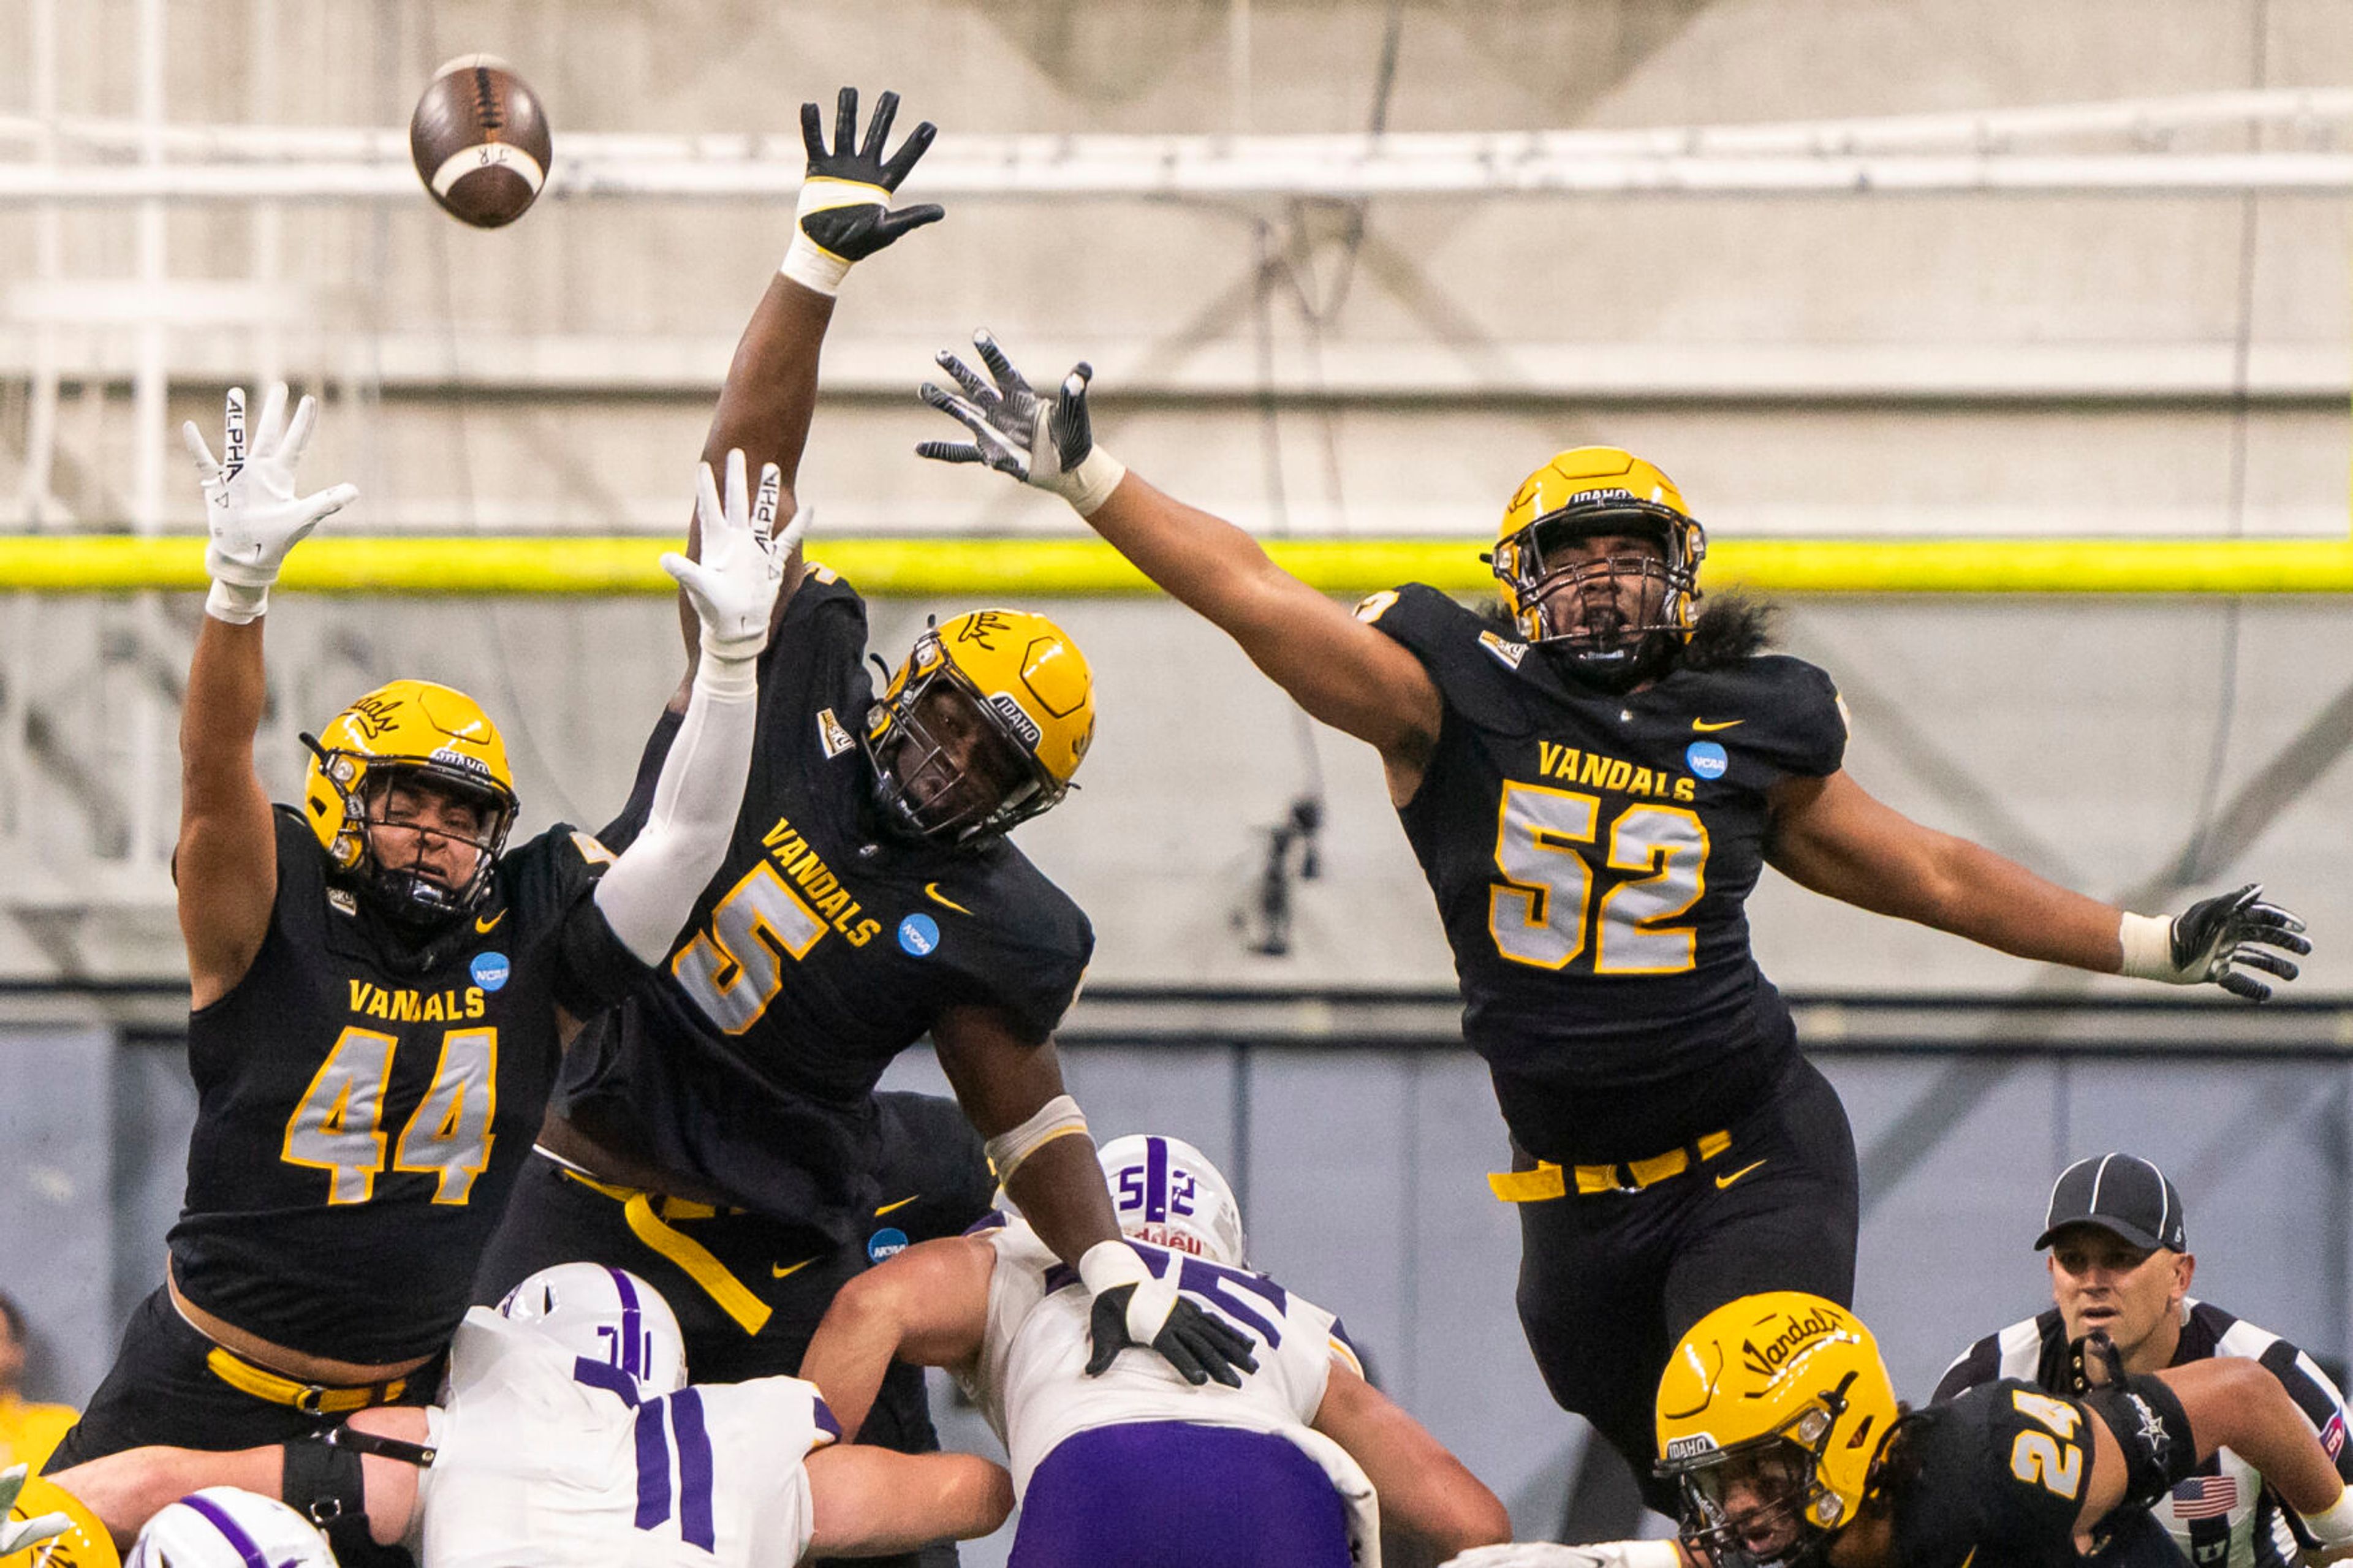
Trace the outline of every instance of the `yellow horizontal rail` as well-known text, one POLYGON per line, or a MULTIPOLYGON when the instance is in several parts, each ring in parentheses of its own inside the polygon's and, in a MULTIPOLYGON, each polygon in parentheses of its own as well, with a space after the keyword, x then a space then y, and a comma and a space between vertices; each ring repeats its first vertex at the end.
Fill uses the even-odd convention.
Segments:
MULTIPOLYGON (((2353 540, 1970 540, 1729 539, 1711 544, 1706 584, 1788 595, 2224 595, 2353 593, 2353 540)), ((346 595, 616 595, 670 592, 658 558, 670 542, 645 536, 340 537, 311 539, 292 554, 280 582, 289 592, 346 595)), ((825 539, 814 553, 871 595, 1015 599, 1137 595, 1152 591, 1142 575, 1095 539, 896 537, 825 539)), ((203 547, 192 536, 169 537, 0 535, 0 592, 90 594, 204 589, 203 547)), ((1267 541, 1268 551, 1282 565, 1325 593, 1352 596, 1413 580, 1466 595, 1493 588, 1474 539, 1267 541)))

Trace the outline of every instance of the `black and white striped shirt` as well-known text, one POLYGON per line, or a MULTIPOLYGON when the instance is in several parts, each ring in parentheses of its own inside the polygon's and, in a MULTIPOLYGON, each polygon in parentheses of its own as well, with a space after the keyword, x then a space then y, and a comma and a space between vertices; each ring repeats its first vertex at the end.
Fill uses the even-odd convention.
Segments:
MULTIPOLYGON (((2193 1568, 2292 1568, 2307 1542, 2294 1513, 2245 1460, 2226 1448, 2217 1451, 2152 1510, 2168 1528, 2193 1568)), ((2185 1321, 2172 1366, 2220 1355, 2251 1358, 2274 1376, 2303 1413, 2342 1477, 2353 1485, 2353 1444, 2348 1444, 2345 1397, 2310 1357, 2278 1336, 2194 1298, 2184 1300, 2185 1321)), ((2068 1343, 2061 1313, 2054 1308, 1976 1342, 1947 1369, 1932 1397, 1939 1404, 1979 1384, 2003 1378, 2026 1379, 2055 1393, 2070 1393, 2068 1343)))

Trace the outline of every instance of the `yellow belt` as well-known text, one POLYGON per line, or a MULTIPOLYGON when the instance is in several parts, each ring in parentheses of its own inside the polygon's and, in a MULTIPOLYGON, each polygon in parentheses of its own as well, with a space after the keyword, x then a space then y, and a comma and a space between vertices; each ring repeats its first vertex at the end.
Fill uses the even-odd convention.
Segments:
POLYGON ((1719 1131, 1704 1135, 1693 1143, 1646 1159, 1610 1164, 1565 1166, 1542 1160, 1531 1170, 1488 1173, 1488 1182, 1497 1199, 1510 1203, 1539 1202, 1564 1197, 1572 1189, 1580 1195, 1614 1192, 1630 1193, 1643 1190, 1724 1153, 1732 1145, 1728 1131, 1719 1131))
POLYGON ((711 1218, 718 1212, 712 1205, 598 1181, 568 1168, 562 1168, 564 1175, 622 1204, 625 1222, 639 1241, 680 1268, 750 1335, 756 1335, 772 1315, 773 1309, 736 1278, 709 1249, 678 1230, 665 1221, 711 1218))
POLYGON ((343 1415, 399 1399, 408 1385, 406 1378, 357 1386, 334 1386, 300 1382, 252 1363, 216 1345, 206 1353, 206 1368, 223 1382, 252 1396, 311 1414, 343 1415))

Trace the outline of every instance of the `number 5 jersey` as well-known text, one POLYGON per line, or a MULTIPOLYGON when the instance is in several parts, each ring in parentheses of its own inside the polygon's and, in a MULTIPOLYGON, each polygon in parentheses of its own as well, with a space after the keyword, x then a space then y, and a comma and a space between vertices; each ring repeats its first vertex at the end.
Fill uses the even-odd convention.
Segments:
POLYGON ((1398 810, 1435 898, 1457 965, 1467 1042, 1488 1062, 1504 1116, 1523 1150, 1562 1163, 1620 1160, 1675 1147, 1764 1100, 1796 1045, 1788 1008, 1751 956, 1744 901, 1758 879, 1770 829, 1768 791, 1787 778, 1828 776, 1841 767, 1846 735, 1841 706, 1826 674, 1798 658, 1757 655, 1706 670, 1678 667, 1643 690, 1616 695, 1579 684, 1535 647, 1434 590, 1418 584, 1371 596, 1356 613, 1418 657, 1443 699, 1440 733, 1417 795, 1398 810))

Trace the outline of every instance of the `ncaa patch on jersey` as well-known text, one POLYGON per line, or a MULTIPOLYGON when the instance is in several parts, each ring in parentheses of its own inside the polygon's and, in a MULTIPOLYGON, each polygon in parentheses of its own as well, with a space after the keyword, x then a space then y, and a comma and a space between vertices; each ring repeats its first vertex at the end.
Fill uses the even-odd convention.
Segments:
POLYGON ((830 708, 819 710, 818 717, 821 745, 826 759, 830 760, 851 749, 855 742, 850 733, 838 720, 830 708))
POLYGON ((899 1228, 886 1226, 874 1233, 867 1243, 867 1254, 871 1261, 878 1264, 904 1250, 911 1244, 908 1236, 899 1228))
POLYGON ((1728 755, 1723 744, 1710 741, 1696 741, 1686 748, 1685 760, 1691 772, 1701 778, 1713 780, 1722 777, 1728 769, 1728 755))
POLYGON ((928 914, 918 911, 906 916, 900 924, 897 931, 898 941, 903 951, 913 956, 922 957, 929 955, 939 945, 940 932, 937 922, 928 914))
POLYGON ((470 972, 474 981, 486 992, 496 992, 504 986, 511 975, 511 965, 506 954, 495 952, 484 952, 475 955, 470 964, 470 972))

